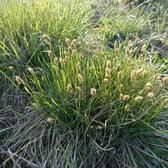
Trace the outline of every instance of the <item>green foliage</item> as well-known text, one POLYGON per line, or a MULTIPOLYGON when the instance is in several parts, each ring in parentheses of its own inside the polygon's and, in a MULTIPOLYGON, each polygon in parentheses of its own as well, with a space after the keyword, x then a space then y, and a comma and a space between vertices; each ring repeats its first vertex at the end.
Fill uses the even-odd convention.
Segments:
MULTIPOLYGON (((90 125, 98 123, 105 125, 108 123, 114 125, 125 125, 128 121, 128 123, 140 118, 150 123, 157 114, 162 110, 164 102, 162 96, 166 82, 159 90, 158 88, 161 84, 155 79, 159 72, 156 71, 155 65, 149 65, 144 61, 143 54, 141 54, 141 58, 131 58, 131 56, 124 57, 126 53, 127 49, 123 52, 119 45, 110 53, 96 53, 89 58, 87 56, 83 56, 74 49, 72 49, 72 53, 63 54, 57 61, 55 57, 51 56, 50 63, 41 63, 42 70, 39 77, 34 70, 30 68, 28 70, 31 74, 26 81, 25 88, 42 111, 44 115, 53 117, 58 123, 63 124, 65 128, 69 128, 75 124, 78 129, 78 124, 83 123, 90 125), (136 100, 133 99, 138 96, 142 96, 143 98, 142 102, 137 104, 136 100), (127 105, 131 113, 127 113, 126 107, 127 105), (145 117, 147 112, 147 118, 145 117), (151 86, 144 86, 149 85, 151 86), (151 92, 151 99, 150 97, 151 92)), ((68 40, 68 47, 72 48, 74 44, 68 40)))
POLYGON ((106 17, 102 17, 101 21, 103 25, 106 39, 108 40, 112 40, 113 36, 122 34, 121 37, 121 38, 125 38, 126 35, 133 36, 134 36, 141 32, 145 28, 147 21, 147 20, 146 16, 139 11, 129 11, 126 9, 119 9, 114 11, 113 11, 106 17))
POLYGON ((10 1, 5 0, 0 2, 0 110, 0 161, 3 167, 45 167, 58 168, 65 167, 80 168, 135 167, 167 167, 168 163, 167 156, 168 152, 167 147, 167 122, 168 96, 167 58, 160 60, 159 51, 155 50, 153 39, 160 37, 162 42, 166 41, 165 33, 167 11, 157 3, 153 6, 139 6, 131 9, 123 8, 112 2, 97 5, 93 2, 79 0, 57 1, 45 0, 33 1, 10 1), (113 46, 107 47, 107 41, 113 46))
MULTIPOLYGON (((32 102, 32 107, 38 112, 42 113, 43 118, 50 123, 56 123, 61 133, 62 133, 68 130, 79 134, 81 146, 78 152, 82 155, 80 156, 86 155, 82 150, 86 147, 84 143, 88 139, 93 141, 100 151, 109 150, 113 153, 118 147, 120 148, 123 144, 128 152, 129 157, 135 153, 129 155, 129 148, 126 144, 132 139, 145 136, 153 132, 151 126, 158 122, 157 117, 164 111, 166 102, 165 102, 168 97, 167 92, 164 91, 167 84, 167 78, 160 79, 159 75, 162 71, 164 67, 158 69, 156 65, 150 65, 144 60, 145 54, 145 49, 142 50, 141 58, 132 57, 132 55, 125 56, 127 53, 127 49, 131 46, 125 46, 125 51, 121 46, 116 44, 114 51, 109 52, 107 53, 103 51, 94 54, 90 57, 78 52, 74 45, 77 41, 66 39, 67 46, 73 50, 61 55, 59 59, 56 59, 52 53, 50 53, 50 62, 41 63, 41 75, 38 75, 34 69, 29 67, 28 72, 24 75, 21 83, 23 84, 25 89, 30 95, 32 102)), ((90 157, 98 157, 93 151, 90 157)), ((106 152, 103 156, 108 157, 110 153, 106 152)), ((138 163, 138 159, 134 158, 138 163)), ((146 163, 142 160, 143 164, 146 163)))
POLYGON ((36 65, 38 61, 38 57, 44 57, 42 51, 51 47, 51 44, 56 53, 54 54, 59 54, 59 48, 64 45, 63 40, 64 42, 65 37, 72 39, 73 38, 82 37, 87 34, 89 24, 88 20, 91 15, 90 5, 87 1, 83 2, 77 0, 69 1, 71 0, 65 2, 60 0, 53 2, 49 0, 31 1, 21 1, 15 0, 11 2, 5 1, 0 8, 1 21, 0 32, 1 30, 0 44, 1 54, 5 55, 13 59, 21 60, 21 63, 32 63, 36 65), (85 8, 82 7, 85 6, 85 8))

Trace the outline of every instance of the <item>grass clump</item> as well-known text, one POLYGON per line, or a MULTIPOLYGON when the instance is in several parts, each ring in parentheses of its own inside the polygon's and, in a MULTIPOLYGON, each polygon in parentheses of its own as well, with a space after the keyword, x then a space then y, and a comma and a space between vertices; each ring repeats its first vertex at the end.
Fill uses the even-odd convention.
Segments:
MULTIPOLYGON (((42 77, 37 75, 35 71, 31 68, 28 68, 28 72, 32 74, 26 80, 28 84, 25 83, 20 77, 16 77, 17 84, 23 84, 30 95, 37 104, 41 108, 45 115, 50 115, 60 122, 65 124, 68 129, 73 122, 79 119, 87 124, 91 118, 96 120, 95 115, 104 118, 107 114, 107 119, 103 119, 103 124, 110 117, 108 112, 113 111, 113 116, 121 111, 124 111, 124 105, 129 105, 131 109, 137 108, 137 103, 140 102, 142 103, 142 107, 138 103, 139 110, 147 111, 143 109, 155 106, 154 99, 157 99, 155 105, 159 107, 165 102, 157 96, 163 95, 160 93, 163 91, 166 84, 164 82, 159 85, 156 79, 158 74, 153 65, 149 65, 144 61, 142 55, 140 59, 132 58, 128 56, 125 59, 119 45, 113 52, 109 53, 96 54, 89 58, 77 52, 72 54, 62 55, 57 61, 55 58, 51 58, 50 63, 46 63, 46 68, 41 70, 42 77), (142 102, 141 99, 136 100, 136 97, 142 97, 142 102), (114 107, 118 107, 119 109, 115 111, 114 107), (101 115, 99 116, 99 111, 101 111, 101 115), (157 102, 159 99, 162 103, 157 102), (160 85, 164 87, 158 87, 160 85), (106 110, 101 110, 101 108, 106 110)), ((44 62, 41 66, 45 66, 44 62)), ((123 116, 122 112, 120 116, 123 116)), ((118 121, 115 118, 114 121, 118 121)))
MULTIPOLYGON (((158 53, 149 51, 152 35, 147 36, 148 40, 143 39, 150 23, 150 32, 165 29, 166 18, 164 24, 159 16, 153 23, 152 19, 153 13, 147 14, 145 4, 140 11, 141 5, 132 9, 122 8, 115 3, 110 3, 97 5, 93 2, 71 1, 59 1, 54 2, 49 0, 25 2, 16 0, 9 3, 5 1, 1 4, 0 37, 0 86, 0 157, 1 167, 45 167, 57 168, 66 167, 79 168, 138 167, 168 167, 167 152, 167 112, 168 88, 167 65, 162 65, 158 58, 158 53), (160 23, 164 26, 160 29, 156 26, 160 23), (109 6, 116 9, 111 12, 109 6), (110 42, 110 48, 107 47, 107 42, 110 42), (100 9, 103 5, 106 9, 100 9)), ((163 11, 162 16, 167 16, 163 11)))
MULTIPOLYGON (((82 158, 76 158, 76 167, 88 167, 114 165, 127 165, 131 166, 133 163, 138 166, 138 158, 122 161, 125 157, 130 157, 138 152, 138 155, 143 158, 142 164, 146 165, 145 159, 150 157, 160 164, 165 164, 164 160, 158 158, 151 154, 143 153, 144 143, 142 147, 135 145, 148 136, 153 136, 154 128, 158 121, 158 116, 164 112, 165 108, 166 100, 168 96, 165 90, 167 82, 167 77, 161 78, 159 74, 164 68, 157 68, 156 66, 145 61, 143 55, 139 58, 126 56, 121 45, 116 45, 114 51, 108 52, 102 51, 89 57, 80 53, 76 50, 72 53, 62 54, 59 59, 51 58, 50 63, 46 62, 41 64, 42 69, 40 77, 30 66, 28 69, 29 74, 25 74, 23 78, 16 76, 16 83, 22 84, 31 97, 32 103, 32 107, 35 111, 39 112, 46 121, 51 124, 56 124, 59 132, 68 134, 74 137, 79 136, 75 150, 82 158), (98 153, 104 153, 101 159, 98 153), (89 145, 89 152, 86 146, 87 142, 89 145), (83 159, 87 154, 90 158, 83 159), (125 150, 129 153, 125 156, 125 150)), ((72 42, 66 39, 68 47, 72 47, 72 42)), ((66 144, 62 148, 67 148, 66 144)), ((69 153, 67 157, 72 157, 69 153)), ((72 160, 69 162, 72 164, 72 160)))

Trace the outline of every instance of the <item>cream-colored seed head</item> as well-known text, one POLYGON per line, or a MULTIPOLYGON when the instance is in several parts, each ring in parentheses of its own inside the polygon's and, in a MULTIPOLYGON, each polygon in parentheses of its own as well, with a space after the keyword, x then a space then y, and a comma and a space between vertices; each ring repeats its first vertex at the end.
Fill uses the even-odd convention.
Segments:
POLYGON ((71 46, 71 42, 69 38, 65 38, 65 41, 67 46, 71 46))
POLYGON ((38 109, 39 107, 37 103, 34 102, 31 104, 34 109, 38 109))
POLYGON ((78 74, 78 79, 79 83, 83 83, 84 79, 83 81, 83 76, 80 74, 78 74))
POLYGON ((9 66, 8 68, 11 72, 12 70, 13 72, 14 68, 13 66, 9 66))
POLYGON ((19 76, 15 76, 15 79, 16 81, 19 85, 22 84, 24 85, 26 83, 23 81, 24 80, 19 77, 19 76))
POLYGON ((123 79, 123 75, 122 71, 119 71, 118 73, 118 77, 120 78, 121 81, 123 79))
POLYGON ((27 69, 30 74, 31 72, 31 75, 35 75, 36 74, 34 70, 32 69, 34 68, 28 67, 27 69))
POLYGON ((161 76, 157 75, 156 78, 157 81, 161 80, 161 76))
POLYGON ((91 95, 94 96, 97 94, 97 90, 95 88, 91 88, 91 95))
POLYGON ((128 95, 123 95, 121 92, 120 96, 120 100, 125 101, 129 100, 130 98, 130 96, 128 95))
POLYGON ((120 71, 121 69, 120 65, 117 65, 116 67, 116 71, 120 71))
POLYGON ((144 77, 147 75, 147 70, 143 70, 141 76, 144 77))
POLYGON ((107 67, 105 69, 105 73, 111 74, 109 73, 111 73, 111 69, 107 67))
POLYGON ((143 99, 143 97, 141 96, 136 96, 135 99, 136 102, 141 102, 143 99))
POLYGON ((130 58, 127 58, 127 62, 129 66, 131 66, 131 62, 132 62, 130 58))
POLYGON ((47 122, 51 123, 51 125, 54 121, 54 118, 49 117, 48 119, 47 117, 47 122))
POLYGON ((144 44, 141 49, 142 52, 145 52, 147 47, 147 46, 148 45, 144 44))
POLYGON ((164 82, 168 82, 168 75, 167 77, 163 77, 162 80, 164 82))
POLYGON ((110 78, 110 74, 106 73, 105 74, 105 78, 109 78, 108 79, 110 78))
POLYGON ((83 54, 79 54, 79 58, 83 60, 85 58, 83 54))
POLYGON ((141 68, 137 70, 137 75, 142 76, 144 70, 145 69, 141 68))
POLYGON ((130 96, 128 95, 124 95, 123 97, 123 101, 125 101, 129 100, 130 96))
POLYGON ((51 60, 53 57, 53 55, 51 50, 49 50, 48 52, 48 56, 51 60))
POLYGON ((59 60, 62 65, 66 63, 66 60, 62 58, 59 59, 61 60, 59 60))
POLYGON ((111 69, 106 67, 105 70, 105 78, 110 78, 111 69))
POLYGON ((120 91, 123 91, 124 89, 124 85, 122 84, 120 84, 120 91))
POLYGON ((107 60, 106 65, 107 68, 111 68, 111 61, 109 60, 107 60))
POLYGON ((148 84, 147 82, 144 89, 147 91, 150 91, 152 87, 152 84, 148 82, 148 84))
POLYGON ((130 104, 126 104, 125 107, 125 111, 129 112, 131 109, 131 108, 130 104))
POLYGON ((106 78, 103 80, 105 84, 108 84, 109 83, 109 79, 107 78, 106 78))
POLYGON ((81 63, 79 61, 76 66, 77 69, 80 70, 81 70, 81 63))
POLYGON ((82 91, 81 87, 76 87, 76 88, 79 93, 82 93, 82 91))
POLYGON ((147 94, 147 98, 153 98, 154 97, 154 93, 153 92, 150 92, 147 94))
POLYGON ((148 82, 148 84, 147 82, 145 86, 148 87, 152 87, 152 84, 148 82))
POLYGON ((137 76, 137 71, 135 70, 134 69, 131 73, 131 80, 134 80, 137 76))
POLYGON ((65 56, 64 60, 66 61, 64 62, 67 62, 69 58, 68 56, 65 56))
POLYGON ((53 63, 56 64, 58 63, 58 57, 55 56, 53 59, 53 63))
POLYGON ((47 44, 51 44, 51 40, 49 36, 47 34, 43 34, 42 38, 43 42, 47 44))
POLYGON ((164 101, 164 103, 168 108, 168 98, 167 97, 164 101))
POLYGON ((72 93, 73 91, 73 89, 71 84, 67 84, 67 91, 68 93, 72 93))
POLYGON ((121 93, 119 97, 120 100, 122 100, 124 95, 121 93))

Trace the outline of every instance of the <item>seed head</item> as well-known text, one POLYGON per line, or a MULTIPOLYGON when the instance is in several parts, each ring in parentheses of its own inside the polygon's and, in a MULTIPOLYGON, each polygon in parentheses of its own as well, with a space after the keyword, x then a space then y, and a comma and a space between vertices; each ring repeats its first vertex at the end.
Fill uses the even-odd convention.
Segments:
POLYGON ((109 82, 109 80, 110 79, 106 78, 102 81, 106 84, 110 83, 109 82))
POLYGON ((47 119, 47 123, 48 121, 51 125, 54 121, 54 119, 50 117, 48 118, 47 119))
POLYGON ((152 87, 152 84, 148 82, 148 84, 147 82, 144 89, 147 91, 150 91, 152 87))
POLYGON ((53 59, 53 63, 56 64, 58 63, 58 57, 55 56, 53 59))
POLYGON ((109 80, 110 76, 108 73, 107 73, 105 73, 105 78, 108 78, 109 80))
POLYGON ((62 65, 64 65, 66 62, 66 60, 62 58, 59 59, 61 60, 59 60, 62 65))
POLYGON ((81 63, 79 61, 76 66, 77 69, 80 70, 81 70, 81 63))
POLYGON ((154 93, 153 92, 150 92, 147 94, 147 98, 153 98, 154 97, 154 93))
POLYGON ((131 73, 131 80, 134 80, 137 76, 137 71, 135 70, 134 69, 131 73))
POLYGON ((145 69, 141 68, 137 70, 137 75, 142 76, 142 74, 144 70, 145 69))
POLYGON ((102 130, 103 128, 103 126, 102 125, 98 125, 96 128, 96 130, 102 130))
POLYGON ((69 38, 65 38, 65 42, 67 46, 71 46, 71 42, 69 38))
POLYGON ((163 77, 162 80, 163 82, 167 83, 168 81, 168 75, 167 77, 163 77))
POLYGON ((127 58, 127 62, 130 67, 131 65, 131 59, 129 58, 127 58))
POLYGON ((117 65, 116 70, 119 71, 120 71, 121 67, 120 69, 120 65, 117 65))
POLYGON ((31 72, 31 75, 35 75, 36 74, 34 70, 32 69, 34 68, 28 67, 27 69, 30 74, 31 72))
POLYGON ((97 92, 95 88, 91 88, 91 95, 94 96, 95 96, 97 92))
POLYGON ((109 73, 111 73, 111 69, 107 67, 105 69, 105 73, 111 74, 109 73))
POLYGON ((68 56, 64 56, 66 57, 64 58, 65 62, 67 62, 69 57, 68 56))
POLYGON ((125 101, 129 100, 130 96, 128 95, 124 95, 123 97, 123 101, 125 101))
POLYGON ((121 93, 119 99, 122 100, 124 95, 121 93))
POLYGON ((67 84, 67 91, 68 93, 72 93, 73 91, 73 89, 71 84, 67 84))
POLYGON ((147 72, 148 71, 144 69, 142 72, 141 76, 144 77, 146 76, 147 72))
POLYGON ((118 73, 118 77, 120 78, 121 81, 123 79, 123 75, 122 71, 119 71, 118 73))
POLYGON ((130 104, 126 104, 124 108, 126 109, 124 110, 128 112, 132 109, 131 108, 130 104))
POLYGON ((83 83, 84 79, 83 81, 83 76, 80 74, 78 74, 78 79, 79 83, 83 83))
POLYGON ((168 105, 168 99, 167 97, 164 101, 164 104, 167 105, 168 105))
POLYGON ((147 48, 147 45, 144 44, 141 49, 142 52, 145 52, 147 48))
POLYGON ((18 77, 20 76, 15 76, 16 83, 17 82, 20 86, 20 84, 24 85, 25 83, 22 78, 18 77))
POLYGON ((122 84, 120 84, 120 91, 122 92, 124 89, 124 85, 122 84))
POLYGON ((13 72, 14 68, 13 66, 9 66, 8 68, 11 72, 12 70, 13 72))
POLYGON ((159 76, 156 76, 156 80, 159 81, 161 80, 161 76, 157 75, 159 76))
POLYGON ((77 44, 77 40, 75 39, 73 39, 71 44, 74 46, 78 45, 77 44))
POLYGON ((129 100, 130 96, 128 95, 123 95, 121 92, 120 96, 120 100, 125 101, 129 100))
POLYGON ((106 65, 106 67, 110 69, 111 67, 111 61, 109 60, 107 60, 106 65))
POLYGON ((107 67, 105 69, 105 78, 110 78, 111 69, 107 67))
POLYGON ((133 41, 129 40, 128 45, 128 47, 129 49, 133 47, 133 41))
POLYGON ((39 107, 37 103, 34 102, 31 104, 34 109, 38 109, 39 107))
POLYGON ((135 99, 136 102, 141 102, 143 99, 143 97, 141 96, 136 96, 135 99))
POLYGON ((53 57, 53 55, 51 50, 49 50, 48 52, 48 56, 51 60, 53 57))
POLYGON ((79 54, 79 58, 83 60, 85 58, 83 54, 79 54))
POLYGON ((49 36, 47 34, 43 34, 42 38, 43 42, 47 44, 51 44, 51 40, 49 36))
POLYGON ((76 88, 79 93, 82 93, 82 91, 81 87, 76 87, 76 88))

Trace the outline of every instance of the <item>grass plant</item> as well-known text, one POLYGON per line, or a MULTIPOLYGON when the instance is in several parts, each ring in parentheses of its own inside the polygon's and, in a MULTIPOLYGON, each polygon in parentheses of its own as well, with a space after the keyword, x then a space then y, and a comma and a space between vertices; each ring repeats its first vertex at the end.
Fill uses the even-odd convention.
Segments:
POLYGON ((15 0, 10 2, 4 0, 0 7, 0 117, 0 157, 1 167, 36 168, 42 167, 47 168, 107 168, 111 167, 118 168, 161 167, 166 168, 168 164, 167 134, 168 82, 166 58, 167 50, 165 50, 164 60, 160 60, 159 51, 150 49, 155 47, 152 39, 160 39, 166 47, 166 38, 167 10, 159 3, 155 3, 151 8, 151 3, 132 8, 118 6, 116 2, 98 5, 92 2, 76 0, 60 1, 43 0, 35 1, 25 1, 15 0), (157 17, 153 11, 149 12, 145 9, 156 9, 157 6, 157 17), (98 18, 95 10, 100 12, 98 18), (101 9, 102 5, 106 9, 101 9))

